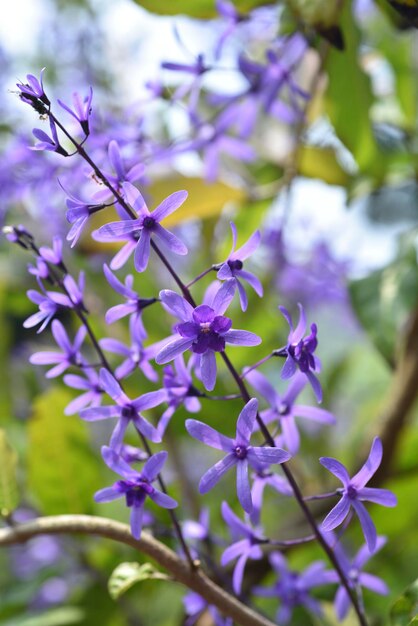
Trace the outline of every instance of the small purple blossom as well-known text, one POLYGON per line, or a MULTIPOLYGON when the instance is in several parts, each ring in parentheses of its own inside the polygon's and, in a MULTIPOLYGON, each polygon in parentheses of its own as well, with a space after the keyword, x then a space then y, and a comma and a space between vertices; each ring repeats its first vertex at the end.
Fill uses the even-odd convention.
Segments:
POLYGON ((49 123, 52 137, 48 136, 43 130, 35 128, 32 132, 38 141, 31 149, 41 151, 50 151, 55 152, 63 156, 68 156, 68 152, 61 146, 59 140, 55 123, 51 117, 49 119, 49 123))
POLYGON ((80 349, 87 332, 85 327, 81 326, 77 332, 73 344, 69 339, 67 334, 62 324, 58 320, 54 320, 51 325, 53 337, 63 352, 38 352, 33 354, 29 359, 30 363, 38 365, 55 364, 55 366, 46 373, 46 378, 53 378, 59 376, 67 369, 72 366, 76 366, 80 367, 82 364, 82 358, 80 353, 80 349))
POLYGON ((52 248, 41 246, 39 250, 41 258, 45 261, 53 265, 61 266, 63 261, 62 252, 63 242, 60 236, 54 236, 53 241, 52 248))
POLYGON ((38 80, 34 75, 30 74, 26 75, 27 84, 17 83, 17 86, 20 91, 20 96, 21 100, 31 105, 39 112, 43 113, 46 110, 37 106, 39 99, 44 105, 49 106, 50 102, 44 91, 43 82, 43 75, 46 68, 43 68, 40 73, 40 79, 38 80))
POLYGON ((292 616, 293 609, 298 606, 303 606, 316 615, 321 615, 322 611, 319 602, 310 596, 311 589, 334 582, 334 572, 330 570, 325 570, 325 564, 320 561, 316 561, 309 566, 301 573, 296 572, 289 569, 285 558, 280 552, 275 552, 270 555, 269 559, 273 568, 279 577, 273 587, 269 588, 258 587, 255 591, 259 596, 279 598, 281 604, 276 617, 278 624, 288 624, 292 616))
POLYGON ((140 192, 127 181, 123 186, 125 196, 128 202, 134 209, 139 216, 138 219, 123 220, 105 225, 93 232, 93 238, 98 241, 107 241, 130 240, 135 237, 137 241, 135 246, 134 259, 135 268, 139 272, 144 271, 148 264, 150 254, 151 236, 153 235, 160 239, 172 252, 181 255, 187 254, 187 247, 173 234, 161 226, 160 222, 183 204, 188 195, 186 191, 179 191, 172 194, 162 201, 154 211, 150 212, 140 192))
POLYGON ((375 437, 367 460, 360 470, 351 479, 346 469, 338 460, 328 457, 321 457, 319 462, 343 483, 343 487, 337 490, 343 496, 326 517, 322 524, 322 531, 331 531, 342 523, 347 516, 351 507, 355 510, 360 522, 367 545, 370 552, 375 551, 377 536, 376 529, 370 516, 362 502, 367 501, 393 508, 397 503, 397 497, 390 491, 385 489, 364 487, 375 473, 380 465, 383 453, 382 443, 379 437, 375 437))
POLYGON ((307 382, 306 378, 301 372, 297 372, 287 390, 283 396, 277 393, 273 386, 270 383, 260 372, 253 370, 248 373, 246 377, 249 382, 256 390, 269 404, 270 408, 259 413, 265 424, 277 421, 281 426, 283 442, 292 455, 298 452, 300 444, 300 437, 295 418, 302 417, 323 424, 335 424, 335 417, 328 411, 315 407, 295 404, 296 398, 305 386, 307 382))
POLYGON ((269 486, 282 495, 289 496, 293 495, 293 492, 287 480, 271 471, 270 466, 267 465, 262 468, 258 469, 252 475, 253 482, 251 490, 251 496, 253 504, 253 509, 250 515, 251 522, 257 525, 260 521, 265 487, 269 486))
POLYGON ((47 293, 42 294, 35 290, 28 290, 27 295, 29 299, 39 307, 39 311, 33 314, 26 319, 23 324, 24 328, 31 328, 41 323, 37 333, 41 333, 45 328, 60 308, 58 304, 51 299, 47 293))
POLYGON ((99 377, 95 370, 89 367, 84 367, 84 377, 79 375, 69 374, 65 375, 63 379, 65 384, 69 387, 83 391, 83 393, 69 403, 64 411, 66 415, 72 415, 87 407, 92 408, 99 406, 101 404, 103 393, 100 383, 99 377))
POLYGON ((140 472, 133 469, 110 447, 103 446, 102 455, 109 468, 122 476, 122 480, 118 480, 114 485, 100 490, 94 495, 95 502, 109 502, 124 496, 126 501, 126 505, 131 509, 130 521, 132 534, 136 539, 140 538, 143 522, 143 508, 147 495, 158 505, 167 509, 177 508, 177 502, 171 497, 155 488, 152 484, 156 479, 162 468, 167 458, 167 452, 163 451, 156 453, 149 458, 140 472))
POLYGON ((183 604, 187 618, 184 622, 184 626, 194 626, 200 623, 200 619, 207 610, 213 621, 213 626, 233 626, 233 622, 231 618, 222 616, 214 606, 208 604, 207 601, 195 592, 189 591, 183 598, 183 604))
MULTIPOLYGON (((363 545, 352 559, 347 556, 341 544, 337 544, 333 549, 350 585, 357 594, 361 596, 361 587, 365 587, 374 592, 380 595, 385 595, 389 594, 389 589, 382 579, 374 575, 361 571, 372 556, 367 545, 363 545)), ((334 601, 334 607, 338 620, 344 620, 349 610, 351 602, 344 585, 339 585, 334 601)), ((373 555, 380 550, 386 543, 386 538, 382 536, 377 536, 375 549, 373 555)), ((333 582, 341 582, 335 571, 333 582)))
POLYGON ((167 394, 168 407, 164 412, 159 421, 157 428, 162 438, 173 415, 182 404, 189 413, 194 413, 199 412, 201 408, 201 404, 198 398, 201 395, 194 386, 192 377, 190 372, 192 365, 192 358, 186 367, 183 356, 179 355, 174 360, 173 365, 168 365, 164 368, 163 375, 163 384, 167 394))
POLYGON ((109 446, 115 450, 119 450, 122 444, 124 435, 128 425, 132 422, 137 430, 146 438, 156 443, 160 442, 161 438, 155 427, 146 420, 140 413, 140 411, 155 407, 165 401, 165 394, 164 390, 160 390, 147 393, 133 400, 128 398, 117 381, 106 369, 102 368, 100 372, 100 383, 103 390, 114 400, 115 404, 110 406, 97 407, 84 409, 80 414, 81 418, 87 421, 95 421, 117 417, 118 421, 110 440, 109 446))
POLYGON ((240 302, 242 311, 246 311, 248 304, 248 298, 244 287, 241 280, 245 281, 252 287, 260 298, 263 294, 263 288, 261 283, 255 275, 243 269, 243 263, 249 256, 253 254, 260 244, 261 236, 258 230, 254 232, 245 244, 236 251, 237 237, 237 231, 234 223, 230 221, 233 241, 232 249, 227 258, 218 268, 217 279, 224 280, 234 278, 238 289, 240 302))
POLYGON ((77 308, 86 311, 83 300, 83 293, 85 286, 85 273, 80 271, 77 283, 70 274, 66 275, 63 281, 63 286, 66 293, 62 293, 49 291, 47 293, 48 297, 54 302, 60 306, 72 309, 77 308))
POLYGON ((66 239, 71 242, 71 247, 74 247, 78 241, 87 222, 90 216, 91 215, 104 207, 104 204, 90 204, 78 198, 66 190, 64 189, 65 192, 68 196, 66 203, 68 209, 66 213, 66 219, 72 225, 67 235, 66 239))
POLYGON ((254 427, 257 413, 258 401, 253 398, 244 406, 237 420, 236 435, 234 439, 226 437, 206 424, 192 419, 186 420, 186 428, 191 436, 209 446, 223 451, 228 454, 208 470, 200 480, 199 491, 202 494, 206 493, 214 487, 228 470, 235 466, 237 471, 237 493, 239 501, 246 512, 251 513, 253 506, 248 475, 249 465, 256 470, 274 464, 279 464, 287 461, 292 457, 289 453, 279 448, 269 447, 255 447, 249 444, 254 427))
POLYGON ((176 325, 177 334, 160 351, 156 357, 156 362, 164 365, 189 349, 199 358, 202 381, 206 389, 210 391, 214 388, 216 380, 216 362, 215 353, 224 351, 226 343, 242 346, 253 346, 261 343, 261 339, 250 331, 231 329, 232 321, 223 315, 232 300, 235 290, 235 279, 230 279, 224 282, 211 301, 211 305, 205 304, 194 307, 178 294, 170 290, 164 290, 160 292, 161 301, 170 312, 182 320, 176 325))
POLYGON ((78 121, 86 137, 89 135, 89 119, 91 112, 91 105, 93 94, 92 86, 90 87, 88 96, 86 96, 83 100, 77 92, 73 93, 73 109, 60 100, 58 98, 58 104, 78 121))
POLYGON ((253 528, 242 521, 235 515, 227 503, 223 501, 221 509, 222 515, 230 530, 234 543, 225 549, 221 557, 221 565, 224 566, 234 559, 238 559, 233 572, 233 588, 237 596, 241 591, 244 571, 246 563, 248 559, 258 560, 262 558, 263 554, 260 545, 265 542, 264 538, 259 536, 253 528))
POLYGON ((294 328, 290 314, 285 307, 279 305, 279 309, 288 323, 290 328, 290 332, 288 336, 288 342, 285 348, 276 352, 281 355, 286 356, 286 360, 281 372, 281 378, 286 380, 292 377, 298 369, 306 376, 312 387, 318 402, 322 402, 322 391, 320 383, 313 372, 319 368, 319 362, 314 355, 318 343, 317 338, 317 328, 316 324, 311 324, 311 334, 304 338, 306 327, 306 319, 304 310, 301 304, 298 304, 300 315, 298 325, 294 328))

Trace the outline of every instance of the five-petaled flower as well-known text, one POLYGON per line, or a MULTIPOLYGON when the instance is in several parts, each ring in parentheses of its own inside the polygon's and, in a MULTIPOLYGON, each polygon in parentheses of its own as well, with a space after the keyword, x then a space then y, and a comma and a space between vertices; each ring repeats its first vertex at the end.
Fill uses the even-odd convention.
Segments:
POLYGON ((17 86, 21 92, 20 95, 21 100, 31 105, 37 111, 42 114, 46 111, 44 105, 50 106, 50 101, 45 93, 43 85, 43 75, 46 68, 43 68, 40 73, 40 79, 38 80, 34 75, 30 74, 26 75, 27 84, 17 83, 17 86))
POLYGON ((373 522, 362 502, 367 501, 379 504, 388 507, 394 507, 397 503, 397 497, 390 491, 385 489, 364 487, 375 473, 381 463, 383 452, 381 438, 375 437, 367 460, 360 470, 351 479, 346 469, 338 460, 328 457, 321 457, 319 462, 343 483, 343 487, 337 491, 343 496, 326 517, 322 524, 322 530, 331 531, 342 523, 347 516, 351 507, 353 507, 359 519, 369 551, 374 552, 376 545, 377 533, 373 522))
POLYGON ((131 510, 130 524, 132 534, 136 539, 140 538, 142 527, 143 509, 146 497, 150 498, 158 505, 167 509, 177 508, 177 502, 171 497, 155 488, 152 484, 158 476, 167 457, 167 452, 161 451, 149 457, 141 472, 136 471, 111 448, 104 446, 102 450, 102 455, 109 468, 122 476, 122 480, 118 480, 114 485, 100 490, 94 495, 95 502, 109 502, 125 495, 127 505, 131 510))
POLYGON ((64 327, 60 321, 54 320, 52 323, 52 333, 55 340, 62 352, 51 351, 39 352, 33 354, 30 358, 30 363, 38 365, 49 365, 54 364, 55 366, 46 373, 46 378, 53 378, 60 375, 71 366, 82 366, 83 361, 80 353, 80 349, 87 333, 85 326, 81 326, 77 332, 73 344, 69 339, 64 327))
POLYGON ((313 371, 319 369, 319 361, 314 355, 318 343, 317 338, 317 328, 316 324, 311 324, 311 334, 304 338, 306 327, 306 318, 302 305, 298 304, 300 315, 298 325, 294 328, 290 314, 285 307, 279 305, 279 309, 288 323, 290 328, 287 345, 283 349, 276 351, 276 355, 286 356, 286 360, 281 372, 281 378, 286 380, 292 377, 298 369, 307 377, 312 387, 318 402, 322 402, 322 391, 321 386, 313 371))
POLYGON ((287 461, 292 457, 289 453, 279 448, 265 446, 261 447, 255 447, 249 444, 254 427, 257 413, 258 401, 253 398, 244 406, 237 420, 236 435, 234 439, 225 436, 206 424, 196 420, 190 419, 186 420, 186 428, 191 436, 209 446, 223 451, 228 454, 208 470, 200 480, 199 490, 202 495, 212 489, 229 469, 236 465, 237 475, 237 492, 238 498, 243 508, 247 513, 251 513, 253 506, 248 474, 249 466, 257 470, 262 469, 272 464, 279 464, 287 461))
POLYGON ((151 235, 158 237, 172 252, 181 255, 187 254, 187 246, 172 233, 161 226, 160 222, 182 205, 188 195, 186 191, 179 191, 172 194, 162 201, 154 211, 150 212, 140 192, 130 182, 125 182, 123 186, 124 194, 127 201, 140 217, 136 219, 123 220, 107 224, 92 233, 93 238, 100 242, 124 240, 132 241, 133 236, 137 241, 135 246, 134 258, 135 269, 139 272, 143 272, 147 267, 150 255, 151 235))
POLYGON ((232 248, 225 262, 216 267, 218 268, 217 279, 224 280, 234 278, 238 289, 240 302, 242 310, 246 311, 248 304, 248 298, 244 287, 240 280, 246 281, 261 298, 263 294, 263 288, 259 279, 253 274, 243 269, 243 262, 259 247, 261 236, 258 230, 254 232, 245 244, 236 251, 237 235, 237 231, 234 223, 230 222, 232 233, 233 243, 232 248))
POLYGON ((156 363, 165 364, 172 360, 177 356, 189 349, 200 358, 200 370, 203 384, 208 391, 213 390, 216 380, 216 362, 215 353, 224 351, 226 342, 241 346, 253 346, 261 343, 261 339, 252 332, 232 329, 232 321, 223 315, 233 297, 235 289, 235 279, 228 279, 217 291, 210 305, 204 304, 194 307, 181 296, 170 290, 164 290, 160 292, 160 298, 167 309, 182 320, 176 327, 177 335, 162 348, 156 357, 156 363))
POLYGON ((96 407, 84 409, 80 414, 81 418, 87 421, 94 421, 116 417, 120 418, 112 434, 109 445, 116 450, 120 450, 125 432, 130 422, 132 422, 137 430, 146 438, 157 443, 161 441, 161 438, 155 427, 140 414, 140 411, 155 407, 165 401, 166 395, 165 390, 160 390, 147 393, 133 400, 129 399, 116 380, 106 369, 102 368, 100 372, 100 383, 103 390, 114 400, 115 405, 110 406, 96 407))

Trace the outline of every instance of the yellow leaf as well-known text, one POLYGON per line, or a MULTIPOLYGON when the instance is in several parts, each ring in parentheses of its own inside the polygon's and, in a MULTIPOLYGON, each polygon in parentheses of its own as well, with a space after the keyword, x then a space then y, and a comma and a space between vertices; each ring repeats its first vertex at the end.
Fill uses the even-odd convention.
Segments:
POLYGON ((312 146, 303 146, 300 151, 298 171, 300 175, 312 178, 318 178, 329 184, 345 186, 347 184, 349 177, 347 173, 339 164, 336 159, 334 151, 330 148, 319 148, 312 146))

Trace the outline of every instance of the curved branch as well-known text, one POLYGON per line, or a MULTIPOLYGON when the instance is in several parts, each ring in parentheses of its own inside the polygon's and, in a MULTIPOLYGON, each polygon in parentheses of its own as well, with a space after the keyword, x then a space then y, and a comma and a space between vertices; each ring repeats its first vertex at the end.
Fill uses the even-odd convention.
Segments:
POLYGON ((132 535, 127 525, 106 518, 84 515, 58 515, 60 516, 43 517, 21 524, 0 529, 0 546, 6 546, 25 542, 36 536, 46 534, 82 534, 102 536, 127 545, 146 555, 154 560, 168 571, 176 580, 199 594, 209 603, 217 607, 220 612, 230 617, 242 626, 276 626, 271 621, 247 607, 238 600, 219 587, 200 570, 191 570, 189 564, 181 559, 177 554, 146 532, 142 532, 140 540, 136 540, 132 535))

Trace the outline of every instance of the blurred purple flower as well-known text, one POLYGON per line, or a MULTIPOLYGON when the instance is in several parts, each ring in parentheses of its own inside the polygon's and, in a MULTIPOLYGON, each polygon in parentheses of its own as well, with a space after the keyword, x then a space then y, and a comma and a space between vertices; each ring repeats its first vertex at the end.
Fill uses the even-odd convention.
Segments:
POLYGON ((146 420, 140 413, 140 411, 155 407, 165 401, 166 395, 164 390, 160 390, 147 393, 133 400, 128 398, 117 381, 105 368, 100 369, 100 382, 102 389, 114 400, 115 405, 100 407, 88 408, 81 411, 80 417, 87 421, 94 421, 116 417, 118 418, 118 422, 112 434, 109 445, 112 449, 119 450, 122 444, 125 432, 130 422, 132 422, 137 430, 146 438, 154 442, 159 443, 161 438, 155 427, 146 420))
POLYGON ((240 280, 246 281, 255 291, 260 298, 263 294, 263 288, 258 278, 253 274, 243 269, 243 261, 253 254, 258 247, 260 243, 261 236, 258 230, 254 232, 245 244, 236 251, 237 236, 237 232, 235 224, 231 220, 230 224, 232 233, 233 243, 232 248, 225 262, 217 266, 218 270, 217 277, 220 280, 224 280, 234 278, 239 294, 241 309, 246 312, 248 304, 248 298, 244 287, 240 280))
POLYGON ((134 236, 137 240, 135 248, 134 261, 135 267, 138 272, 144 271, 148 264, 150 252, 151 235, 153 234, 157 237, 173 252, 180 255, 187 255, 187 248, 176 236, 161 226, 159 222, 169 215, 183 204, 187 197, 187 191, 178 191, 167 197, 154 211, 150 213, 140 192, 130 183, 124 183, 123 187, 126 200, 134 209, 140 217, 136 219, 124 220, 108 224, 93 232, 93 238, 98 241, 114 241, 130 239, 134 236))
POLYGON ((84 368, 84 377, 78 375, 70 374, 65 375, 63 379, 65 384, 72 388, 84 391, 81 395, 76 398, 69 403, 64 411, 66 415, 72 415, 87 407, 91 408, 99 406, 101 403, 103 395, 103 391, 101 387, 99 377, 95 370, 90 367, 86 366, 84 368))
POLYGON ((253 506, 247 468, 250 466, 256 470, 274 464, 279 464, 287 461, 292 457, 289 453, 279 448, 269 447, 255 447, 249 444, 254 427, 257 413, 258 401, 253 398, 244 406, 237 420, 236 435, 234 439, 226 437, 206 424, 196 420, 188 419, 185 424, 187 430, 191 436, 209 446, 223 451, 228 454, 208 470, 200 480, 199 491, 202 494, 206 493, 214 487, 228 470, 236 466, 237 493, 239 502, 247 513, 251 513, 253 506))
POLYGON ((79 275, 78 282, 75 281, 73 277, 69 274, 66 275, 63 281, 63 285, 66 293, 62 293, 50 291, 47 292, 48 297, 54 302, 60 306, 72 309, 77 308, 86 311, 83 300, 83 293, 85 285, 85 276, 84 272, 80 272, 79 275))
POLYGON ((297 372, 293 380, 284 395, 280 396, 265 376, 255 370, 251 370, 246 377, 249 382, 256 390, 269 404, 270 408, 259 413, 265 424, 277 421, 280 425, 284 442, 286 447, 293 456, 298 452, 300 444, 300 437, 296 423, 295 418, 300 417, 306 418, 322 424, 335 424, 336 420, 334 416, 328 411, 314 407, 302 405, 295 405, 296 398, 305 386, 307 382, 306 378, 301 372, 297 372))
POLYGON ((83 100, 77 92, 73 93, 73 110, 58 98, 59 105, 78 121, 86 137, 89 135, 89 119, 91 112, 91 105, 93 94, 92 86, 90 87, 88 96, 86 96, 83 100))
POLYGON ((225 19, 227 23, 226 27, 219 37, 215 47, 214 55, 216 60, 220 58, 224 44, 228 37, 230 37, 239 24, 250 19, 247 15, 239 13, 232 2, 228 0, 216 0, 216 9, 220 17, 225 19))
POLYGON ((376 528, 370 516, 362 502, 367 501, 379 504, 388 507, 394 507, 397 503, 397 497, 390 491, 385 489, 364 487, 380 466, 383 453, 381 438, 375 437, 372 444, 368 459, 359 471, 351 479, 346 469, 338 460, 328 457, 321 457, 319 462, 343 483, 343 487, 337 490, 343 496, 326 517, 321 526, 323 531, 331 531, 342 523, 347 516, 351 507, 353 507, 359 519, 368 548, 371 553, 375 550, 377 538, 376 528))
POLYGON ((94 496, 95 502, 109 502, 125 495, 126 504, 131 510, 130 524, 132 534, 136 539, 140 539, 143 521, 143 509, 146 497, 150 497, 156 504, 164 508, 171 509, 177 507, 177 503, 173 498, 153 487, 151 483, 155 481, 167 458, 167 452, 163 451, 156 453, 149 458, 140 472, 133 469, 111 448, 105 446, 101 449, 103 457, 109 468, 122 476, 122 480, 118 480, 113 486, 99 490, 94 496))
POLYGON ((33 354, 29 359, 30 363, 38 365, 46 365, 55 364, 55 366, 46 373, 46 378, 53 378, 59 376, 67 369, 72 366, 82 366, 83 361, 80 353, 80 349, 87 332, 85 326, 81 326, 77 332, 73 344, 69 339, 63 325, 58 320, 54 320, 51 325, 53 337, 63 352, 38 352, 33 354))
POLYGON ((252 475, 253 482, 251 490, 251 496, 253 504, 253 509, 250 515, 250 519, 253 524, 259 524, 261 516, 263 502, 264 490, 266 486, 270 486, 277 492, 288 497, 294 494, 287 480, 284 478, 272 472, 269 465, 265 466, 256 470, 252 475))
POLYGON ((170 290, 164 290, 160 292, 161 301, 170 312, 182 320, 176 327, 177 334, 159 352, 156 357, 156 362, 164 365, 189 349, 199 357, 202 381, 206 389, 210 391, 214 388, 216 380, 216 363, 215 352, 222 352, 225 348, 225 344, 229 343, 241 346, 253 346, 261 343, 261 339, 256 335, 248 331, 231 329, 232 321, 223 315, 232 300, 235 290, 235 279, 229 279, 223 283, 213 298, 210 306, 205 304, 194 307, 178 294, 170 290))
POLYGON ((23 324, 24 328, 32 328, 41 322, 41 325, 37 332, 38 333, 42 332, 60 308, 60 306, 49 297, 47 293, 42 294, 34 290, 28 290, 27 293, 28 298, 33 302, 38 305, 39 311, 33 314, 26 319, 23 324))
POLYGON ((296 572, 289 569, 285 558, 280 552, 274 552, 268 557, 273 568, 279 577, 276 583, 270 588, 257 587, 254 591, 258 595, 265 597, 270 597, 279 598, 281 605, 276 615, 277 623, 282 624, 288 624, 292 616, 294 607, 303 606, 316 615, 322 615, 320 603, 309 595, 312 588, 328 584, 335 581, 334 572, 330 570, 325 570, 325 564, 320 561, 316 561, 309 566, 301 573, 296 572))
POLYGON ((158 423, 157 429, 162 438, 168 425, 175 411, 183 404, 189 413, 195 413, 200 411, 201 405, 198 397, 202 394, 194 387, 192 377, 190 372, 192 365, 192 359, 190 359, 188 365, 185 365, 183 355, 179 355, 174 360, 174 364, 165 366, 163 373, 163 384, 167 394, 168 408, 165 410, 158 423))
POLYGON ((202 616, 207 610, 210 615, 214 626, 233 626, 233 622, 231 618, 223 617, 214 606, 208 604, 206 600, 197 593, 190 590, 183 598, 183 604, 187 618, 184 622, 184 626, 194 626, 199 623, 202 616))
POLYGON ((238 558, 233 574, 233 588, 236 594, 240 594, 241 590, 245 565, 248 559, 258 560, 262 558, 263 554, 259 544, 265 543, 264 538, 257 535, 254 529, 240 520, 233 512, 227 503, 223 502, 221 508, 222 515, 230 530, 234 543, 225 549, 221 557, 221 565, 224 566, 234 559, 238 558))
POLYGON ((21 100, 31 105, 39 112, 43 112, 43 109, 39 110, 36 106, 38 100, 49 107, 50 102, 44 91, 43 82, 43 75, 46 68, 43 68, 40 73, 40 79, 38 80, 34 75, 30 74, 26 75, 27 84, 17 83, 17 86, 20 91, 20 96, 21 100))
MULTIPOLYGON (((139 181, 143 184, 146 182, 144 177, 145 167, 143 163, 137 163, 128 169, 124 162, 118 142, 115 140, 110 140, 108 148, 108 159, 113 169, 114 173, 105 172, 106 177, 117 191, 123 191, 123 184, 127 182, 132 184, 139 181)), ((112 192, 106 187, 94 194, 95 201, 104 201, 113 197, 112 192)), ((117 202, 118 212, 125 218, 127 217, 125 209, 117 202)))
POLYGON ((281 378, 286 380, 292 377, 299 369, 307 378, 312 387, 318 402, 322 402, 322 389, 318 380, 311 370, 317 370, 319 366, 319 362, 314 355, 318 343, 317 338, 317 328, 316 324, 311 324, 311 334, 304 338, 306 327, 306 319, 304 310, 301 304, 298 304, 300 315, 298 325, 294 328, 290 314, 285 307, 279 305, 279 309, 288 323, 290 328, 286 347, 276 353, 287 357, 281 372, 281 378))
POLYGON ((63 156, 68 156, 68 152, 61 146, 59 140, 55 123, 51 117, 49 119, 49 123, 52 137, 50 137, 41 129, 36 128, 32 131, 35 137, 39 140, 37 144, 29 149, 40 151, 50 151, 55 152, 63 156))

